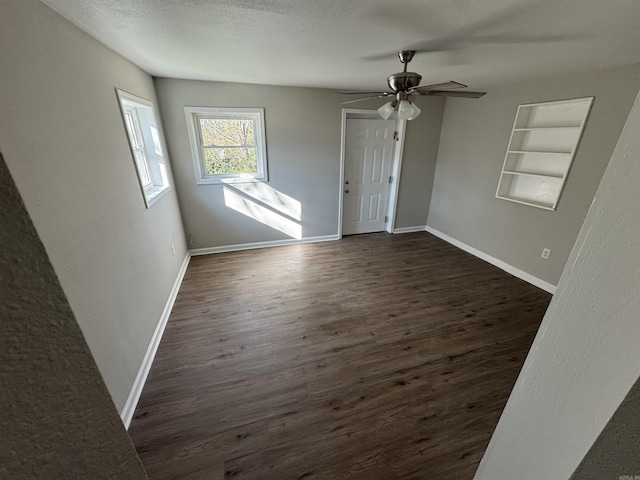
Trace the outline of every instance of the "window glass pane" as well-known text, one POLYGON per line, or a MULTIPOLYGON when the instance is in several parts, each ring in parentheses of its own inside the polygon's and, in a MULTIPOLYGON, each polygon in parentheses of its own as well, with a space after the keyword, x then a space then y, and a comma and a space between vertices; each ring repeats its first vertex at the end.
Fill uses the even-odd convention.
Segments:
POLYGON ((237 147, 233 148, 204 148, 205 171, 207 175, 236 174, 246 173, 253 174, 258 174, 256 148, 248 148, 237 147))
POLYGON ((140 148, 134 149, 135 157, 136 162, 140 176, 140 179, 144 187, 151 185, 152 181, 148 166, 147 160, 145 156, 144 149, 140 148))
POLYGON ((242 146, 255 145, 254 123, 253 119, 238 119, 216 118, 200 118, 199 123, 202 136, 203 146, 242 146))
POLYGON ((213 184, 255 182, 268 181, 268 171, 265 141, 264 108, 259 108, 184 107, 189 133, 197 184, 213 184))
POLYGON ((143 146, 138 130, 137 125, 134 120, 135 110, 126 110, 125 115, 126 123, 129 136, 133 148, 139 148, 143 147, 143 146))

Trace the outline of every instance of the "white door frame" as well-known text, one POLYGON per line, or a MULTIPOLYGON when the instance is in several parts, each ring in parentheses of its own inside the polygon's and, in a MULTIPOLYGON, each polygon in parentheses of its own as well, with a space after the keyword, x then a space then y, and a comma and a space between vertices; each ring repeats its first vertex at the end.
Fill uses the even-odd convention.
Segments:
MULTIPOLYGON (((399 133, 393 147, 391 171, 392 181, 390 185, 386 215, 389 219, 385 224, 385 230, 389 233, 393 233, 395 222, 397 201, 399 190, 399 181, 400 177, 405 136, 406 120, 401 120, 397 118, 397 113, 393 112, 389 119, 395 120, 396 124, 395 131, 399 133)), ((338 227, 338 237, 342 239, 343 203, 343 196, 345 172, 346 129, 347 125, 347 119, 382 119, 376 110, 342 108, 342 115, 341 143, 340 164, 339 204, 338 227)))

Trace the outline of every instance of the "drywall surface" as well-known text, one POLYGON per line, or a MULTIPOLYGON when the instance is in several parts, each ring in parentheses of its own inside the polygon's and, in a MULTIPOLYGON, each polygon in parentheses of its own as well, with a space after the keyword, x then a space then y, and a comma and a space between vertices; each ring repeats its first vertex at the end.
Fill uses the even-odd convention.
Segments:
POLYGON ((617 480, 624 479, 629 480, 640 476, 640 380, 638 380, 620 406, 572 476, 570 480, 597 480, 610 479, 617 480))
POLYGON ((640 308, 640 226, 637 213, 640 209, 638 187, 640 180, 640 100, 636 100, 569 259, 551 303, 476 475, 474 480, 568 480, 640 375, 640 324, 637 319, 640 308))
POLYGON ((433 185, 445 102, 445 98, 419 98, 417 101, 422 111, 418 118, 407 122, 404 146, 400 188, 398 196, 398 208, 396 218, 395 228, 422 226, 426 225, 433 185))
MULTIPOLYGON (((345 97, 328 90, 196 81, 158 78, 155 83, 163 118, 186 230, 193 241, 191 247, 204 248, 289 239, 294 238, 279 229, 277 225, 295 223, 303 238, 336 235, 338 230, 340 184, 341 104, 345 97), (268 182, 251 185, 197 185, 184 112, 184 106, 231 107, 264 107, 269 178, 268 182), (289 213, 301 210, 300 216, 282 215, 277 202, 284 198, 284 204, 296 204, 289 213), (235 209, 238 199, 246 207, 244 213, 235 209), (268 210, 265 223, 259 220, 264 209, 268 210)), ((401 177, 396 227, 425 224, 436 155, 442 108, 441 99, 428 99, 434 111, 425 113, 409 128, 401 177)), ((381 101, 357 103, 357 108, 377 108, 381 101)))
POLYGON ((99 43, 37 0, 1 0, 0 7, 0 148, 103 377, 118 409, 124 405, 186 253, 186 245, 175 189, 149 209, 145 208, 117 101, 116 87, 153 101, 154 91, 151 78, 139 69, 99 43), (176 256, 171 253, 171 244, 175 244, 176 256))
POLYGON ((556 285, 614 148, 632 104, 640 81, 640 67, 586 73, 526 81, 489 90, 487 95, 477 100, 447 98, 428 221, 428 225, 458 240, 547 282, 556 285), (556 212, 494 198, 518 104, 588 97, 596 97, 556 212), (543 247, 553 251, 548 261, 541 258, 543 247))
POLYGON ((4 162, 0 154, 0 289, 0 422, 2 426, 0 456, 0 478, 16 480, 29 479, 147 479, 146 475, 116 411, 50 263, 4 162))

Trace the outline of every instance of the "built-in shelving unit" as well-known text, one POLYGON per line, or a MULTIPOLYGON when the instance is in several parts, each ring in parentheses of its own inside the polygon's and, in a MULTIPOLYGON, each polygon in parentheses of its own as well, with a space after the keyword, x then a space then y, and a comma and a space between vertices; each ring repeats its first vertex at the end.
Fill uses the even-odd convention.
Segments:
POLYGON ((497 190, 496 197, 514 202, 550 210, 555 210, 579 142, 593 101, 593 97, 570 100, 520 105, 516 115, 497 190))

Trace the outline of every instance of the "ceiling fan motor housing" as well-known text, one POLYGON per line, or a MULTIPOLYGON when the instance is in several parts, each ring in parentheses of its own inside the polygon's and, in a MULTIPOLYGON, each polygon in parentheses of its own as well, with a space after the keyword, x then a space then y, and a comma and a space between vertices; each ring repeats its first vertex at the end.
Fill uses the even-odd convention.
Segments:
POLYGON ((400 73, 395 73, 388 77, 387 81, 390 88, 394 91, 402 91, 417 87, 420 83, 422 76, 417 73, 413 72, 398 72, 400 73))

